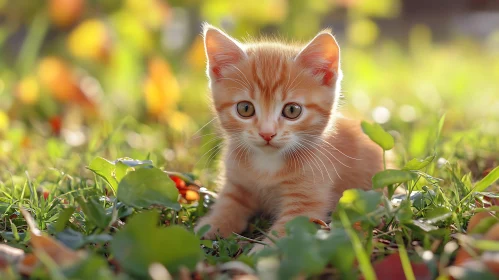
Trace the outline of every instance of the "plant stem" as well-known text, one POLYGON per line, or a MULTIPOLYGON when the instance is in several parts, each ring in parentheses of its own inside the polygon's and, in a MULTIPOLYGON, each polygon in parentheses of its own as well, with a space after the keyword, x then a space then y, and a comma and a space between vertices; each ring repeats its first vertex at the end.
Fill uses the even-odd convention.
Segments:
POLYGON ((409 258, 402 238, 399 232, 396 235, 397 244, 399 249, 399 255, 401 260, 402 266, 405 276, 407 280, 415 280, 415 278, 409 258))
POLYGON ((31 24, 29 28, 28 32, 22 45, 17 60, 17 67, 22 75, 25 75, 31 71, 38 55, 39 51, 49 27, 49 22, 47 14, 43 12, 36 15, 31 24))
POLYGON ((369 258, 369 257, 364 249, 360 240, 356 232, 353 230, 347 215, 346 214, 343 209, 340 209, 338 213, 342 224, 346 231, 352 242, 353 248, 357 258, 359 265, 361 271, 364 277, 364 279, 369 280, 377 279, 369 258))

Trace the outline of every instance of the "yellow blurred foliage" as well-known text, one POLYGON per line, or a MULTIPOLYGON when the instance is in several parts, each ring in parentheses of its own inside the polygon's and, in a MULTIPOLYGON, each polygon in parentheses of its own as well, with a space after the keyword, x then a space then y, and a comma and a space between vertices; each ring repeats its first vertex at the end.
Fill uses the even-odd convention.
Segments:
POLYGON ((29 105, 33 104, 37 102, 39 98, 39 85, 37 80, 35 76, 28 76, 26 77, 25 77, 18 83, 16 91, 18 99, 23 103, 29 105))
POLYGON ((0 132, 6 131, 8 129, 9 125, 9 118, 7 114, 3 111, 0 111, 0 132))
POLYGON ((121 38, 126 38, 127 42, 132 46, 136 48, 140 51, 146 54, 150 53, 154 47, 154 43, 153 39, 152 34, 144 24, 137 18, 133 16, 133 14, 124 11, 120 11, 113 14, 112 20, 113 24, 121 38))
POLYGON ((374 41, 378 38, 379 32, 377 25, 371 20, 365 18, 363 19, 358 19, 353 21, 347 28, 347 36, 350 42, 358 46, 368 46, 374 43, 374 41))
POLYGON ((126 0, 125 4, 125 8, 131 13, 133 17, 141 22, 150 28, 157 29, 169 18, 170 12, 169 8, 165 1, 155 0, 126 0))
POLYGON ((85 0, 49 0, 48 6, 50 18, 53 24, 61 28, 65 28, 70 26, 79 20, 85 8, 85 0))
POLYGON ((209 21, 215 23, 219 22, 221 15, 231 15, 232 18, 243 21, 247 20, 256 23, 279 23, 285 20, 285 19, 288 14, 288 3, 286 0, 252 1, 245 1, 243 6, 239 1, 214 0, 212 1, 203 1, 202 11, 203 17, 209 21))
POLYGON ((203 40, 199 35, 193 43, 188 53, 188 62, 191 67, 199 71, 205 68, 206 62, 206 57, 204 47, 204 42, 203 40))
POLYGON ((172 111, 167 117, 166 115, 167 119, 164 120, 171 128, 178 132, 185 132, 190 131, 194 124, 190 116, 182 112, 176 111, 172 111))
POLYGON ((78 25, 69 35, 67 43, 69 50, 75 57, 103 62, 107 60, 110 49, 111 40, 108 28, 103 22, 97 19, 88 19, 78 25))
POLYGON ((349 6, 352 8, 354 13, 363 15, 381 17, 394 17, 399 14, 401 5, 399 0, 351 0, 349 1, 341 1, 344 2, 348 2, 349 6))
POLYGON ((148 76, 144 84, 144 92, 146 103, 148 113, 157 118, 161 119, 173 113, 176 109, 177 104, 180 98, 180 92, 178 83, 176 78, 173 74, 168 63, 159 57, 154 57, 149 62, 148 76))

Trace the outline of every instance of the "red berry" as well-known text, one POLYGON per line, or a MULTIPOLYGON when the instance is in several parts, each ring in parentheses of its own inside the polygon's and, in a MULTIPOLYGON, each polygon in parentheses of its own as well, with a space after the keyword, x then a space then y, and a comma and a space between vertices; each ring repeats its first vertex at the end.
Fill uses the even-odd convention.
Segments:
POLYGON ((47 191, 43 191, 43 196, 45 200, 47 200, 49 195, 49 192, 47 191))
POLYGON ((170 178, 175 182, 176 186, 178 189, 182 189, 186 187, 186 185, 184 181, 180 178, 176 176, 172 175, 170 175, 170 178))

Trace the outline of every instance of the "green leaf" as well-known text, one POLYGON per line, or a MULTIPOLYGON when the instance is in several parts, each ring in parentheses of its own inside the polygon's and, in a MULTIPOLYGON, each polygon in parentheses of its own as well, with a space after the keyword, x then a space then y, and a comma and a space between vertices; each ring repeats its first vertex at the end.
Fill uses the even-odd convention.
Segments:
POLYGON ((197 233, 195 234, 199 237, 205 236, 203 235, 208 232, 211 227, 211 225, 207 224, 205 225, 199 229, 197 233))
POLYGON ((304 216, 300 216, 295 218, 287 223, 286 223, 285 227, 287 234, 291 234, 295 231, 305 231, 311 234, 315 234, 316 233, 318 229, 316 225, 310 221, 310 219, 304 216))
POLYGON ((118 192, 117 196, 120 201, 127 205, 135 207, 143 208, 155 205, 159 205, 176 210, 180 210, 180 205, 177 201, 179 194, 174 182, 169 177, 166 173, 157 168, 142 168, 129 173, 123 178, 119 184, 118 192))
POLYGON ((382 195, 381 193, 373 190, 365 191, 358 189, 347 189, 343 194, 339 201, 339 205, 344 209, 351 209, 355 211, 361 215, 364 215, 373 212, 377 207, 380 204, 382 195))
POLYGON ((414 180, 418 177, 416 174, 412 172, 404 170, 389 170, 391 169, 379 172, 373 176, 372 180, 373 184, 373 189, 379 189, 384 187, 390 185, 407 182, 407 181, 414 180))
POLYGON ((156 211, 149 211, 140 213, 130 218, 126 226, 119 232, 115 235, 111 245, 111 251, 123 268, 130 273, 142 277, 148 277, 148 269, 150 264, 157 262, 163 265, 174 275, 182 265, 192 270, 198 262, 203 257, 203 253, 200 247, 200 240, 194 234, 179 226, 171 226, 164 228, 157 227, 159 215, 156 211))
POLYGON ((12 222, 13 221, 9 219, 12 231, 12 233, 16 241, 19 241, 20 239, 20 237, 18 233, 17 226, 12 222))
POLYGON ((129 158, 121 158, 116 160, 113 162, 116 166, 117 165, 120 163, 128 167, 144 167, 149 168, 153 167, 153 162, 150 160, 136 160, 129 158))
POLYGON ((104 179, 109 185, 115 193, 117 191, 118 183, 119 182, 115 176, 114 176, 116 168, 115 164, 101 157, 98 157, 93 160, 92 161, 88 167, 88 169, 95 173, 97 175, 104 179))
POLYGON ((89 221, 98 227, 102 229, 107 228, 111 220, 111 216, 106 214, 106 211, 102 205, 94 198, 90 198, 86 201, 81 197, 76 198, 76 199, 87 219, 89 221))
POLYGON ((94 255, 93 254, 83 259, 81 262, 80 262, 75 265, 65 268, 64 267, 63 274, 69 279, 92 279, 96 280, 115 279, 112 272, 111 272, 107 263, 105 259, 100 256, 94 255))
POLYGON ((71 217, 75 210, 75 209, 76 208, 71 206, 64 209, 60 212, 57 220, 55 224, 54 228, 56 232, 60 232, 60 231, 64 230, 65 226, 71 217))
POLYGON ((136 160, 129 158, 122 158, 111 162, 101 157, 96 157, 90 164, 88 168, 97 175, 104 179, 107 182, 114 192, 116 192, 118 185, 122 178, 126 175, 128 171, 136 167, 144 167, 148 168, 152 167, 152 161, 148 160, 144 161, 136 160))
POLYGON ((87 244, 103 244, 112 241, 112 236, 108 234, 94 234, 86 236, 81 233, 69 228, 68 228, 56 234, 56 238, 69 248, 74 249, 78 249, 82 247, 87 244))
POLYGON ((322 272, 329 259, 323 255, 321 245, 315 237, 315 233, 317 232, 317 228, 307 217, 301 216, 290 221, 286 225, 287 236, 277 240, 276 244, 282 254, 282 258, 278 272, 279 279, 292 279, 301 273, 305 273, 307 275, 313 275, 322 272))
POLYGON ((425 217, 428 221, 428 222, 432 224, 449 219, 452 215, 452 211, 449 209, 445 207, 429 207, 429 208, 425 213, 425 217))
POLYGON ((404 165, 403 170, 418 170, 422 169, 428 165, 435 159, 435 155, 434 155, 426 157, 424 160, 415 159, 417 158, 411 160, 404 165))
POLYGON ((321 252, 324 257, 330 260, 334 267, 338 269, 340 273, 340 277, 337 279, 356 279, 356 272, 353 268, 354 263, 355 259, 355 254, 352 245, 351 241, 346 231, 342 228, 332 228, 327 238, 320 241, 321 252))
POLYGON ((496 181, 499 179, 499 166, 498 166, 492 170, 489 174, 477 183, 474 187, 474 191, 481 192, 488 188, 491 185, 496 181))
POLYGON ((412 217, 413 213, 411 209, 411 205, 410 200, 403 200, 400 204, 400 205, 396 214, 397 219, 402 223, 407 222, 412 220, 412 217))
POLYGON ((391 135, 387 132, 378 124, 377 123, 371 124, 365 121, 362 121, 361 126, 363 131, 370 139, 376 143, 386 151, 392 149, 394 145, 394 140, 392 135, 391 135))
POLYGON ((410 224, 415 226, 420 229, 426 232, 428 232, 433 231, 438 229, 439 228, 429 223, 425 220, 421 219, 419 220, 412 220, 410 224))

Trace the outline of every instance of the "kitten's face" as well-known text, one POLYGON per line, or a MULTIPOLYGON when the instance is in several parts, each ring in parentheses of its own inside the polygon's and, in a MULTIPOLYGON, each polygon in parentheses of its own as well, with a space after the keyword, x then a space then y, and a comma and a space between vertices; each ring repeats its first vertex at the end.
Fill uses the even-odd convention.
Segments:
POLYGON ((273 43, 262 43, 244 46, 238 43, 220 31, 208 26, 205 30, 205 43, 208 59, 208 71, 214 104, 220 123, 229 136, 230 141, 256 152, 273 153, 285 153, 303 145, 310 146, 308 141, 312 141, 321 135, 330 122, 335 104, 339 69, 339 51, 334 39, 329 33, 321 33, 302 50, 289 46, 273 43))

